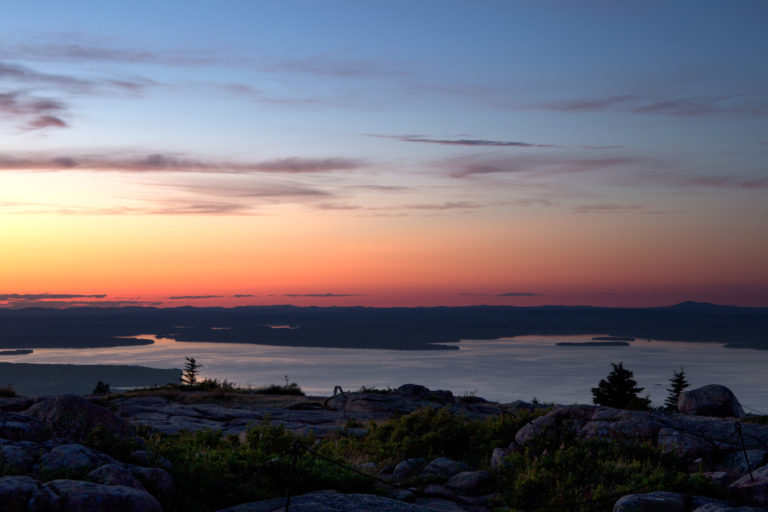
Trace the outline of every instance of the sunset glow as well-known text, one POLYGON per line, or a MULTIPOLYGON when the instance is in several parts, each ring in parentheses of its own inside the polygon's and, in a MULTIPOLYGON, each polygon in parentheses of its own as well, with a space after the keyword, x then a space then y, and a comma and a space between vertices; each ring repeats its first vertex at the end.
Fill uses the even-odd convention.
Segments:
POLYGON ((763 2, 411 2, 166 2, 84 2, 76 9, 59 2, 5 2, 0 25, 0 306, 103 304, 182 306, 270 304, 400 306, 489 304, 657 306, 689 300, 768 307, 768 57, 767 4, 763 2))

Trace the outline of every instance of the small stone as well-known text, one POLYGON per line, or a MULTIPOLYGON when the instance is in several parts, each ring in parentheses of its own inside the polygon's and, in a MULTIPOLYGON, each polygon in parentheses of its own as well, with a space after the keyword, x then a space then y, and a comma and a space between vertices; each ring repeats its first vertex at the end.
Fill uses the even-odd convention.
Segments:
POLYGON ((685 512, 685 502, 684 495, 676 493, 658 491, 645 494, 633 494, 622 497, 615 504, 612 510, 614 512, 685 512))

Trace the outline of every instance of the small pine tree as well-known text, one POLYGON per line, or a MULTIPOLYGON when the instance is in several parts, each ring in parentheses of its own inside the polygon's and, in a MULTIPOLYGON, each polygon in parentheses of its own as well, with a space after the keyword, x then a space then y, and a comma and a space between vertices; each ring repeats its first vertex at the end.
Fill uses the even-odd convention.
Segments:
POLYGON ((640 410, 645 410, 649 408, 650 400, 648 397, 642 398, 638 395, 644 388, 637 387, 637 383, 633 377, 633 372, 624 368, 622 361, 618 364, 612 363, 613 369, 605 379, 601 379, 597 388, 592 388, 593 400, 594 404, 623 409, 640 410))
POLYGON ((197 363, 195 359, 190 357, 185 357, 187 362, 184 367, 181 379, 183 384, 190 386, 194 386, 197 382, 197 377, 203 364, 197 363))
POLYGON ((98 381, 92 393, 94 395, 96 395, 109 394, 111 390, 110 389, 110 384, 99 380, 98 381))
POLYGON ((684 368, 680 367, 679 371, 675 370, 671 379, 669 379, 671 386, 668 390, 669 394, 665 401, 665 409, 669 411, 677 411, 678 409, 677 405, 680 393, 690 386, 686 379, 684 368))

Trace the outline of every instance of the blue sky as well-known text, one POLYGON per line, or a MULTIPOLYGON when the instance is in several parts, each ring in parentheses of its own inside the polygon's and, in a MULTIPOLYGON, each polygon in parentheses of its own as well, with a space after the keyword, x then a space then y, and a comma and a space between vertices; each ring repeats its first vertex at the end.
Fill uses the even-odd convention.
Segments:
MULTIPOLYGON (((478 243, 490 260, 470 256, 471 243, 452 271, 472 276, 479 267, 493 267, 478 286, 499 293, 524 286, 543 292, 527 300, 568 300, 593 281, 634 293, 628 283, 661 275, 676 292, 648 297, 719 299, 712 290, 730 286, 734 291, 721 300, 748 303, 768 301, 765 235, 768 140, 768 3, 757 1, 608 2, 448 1, 329 2, 29 2, 0 2, 0 215, 18 220, 52 216, 42 230, 56 230, 62 216, 258 216, 293 225, 321 215, 342 247, 366 233, 383 232, 381 243, 437 237, 434 246, 450 245, 451 227, 487 235, 478 243), (573 260, 552 258, 534 272, 500 268, 516 251, 508 239, 530 249, 530 266, 540 252, 579 253, 573 260), (564 285, 520 277, 559 275, 571 265, 582 277, 564 285), (598 255, 591 249, 579 254, 581 242, 607 247, 624 236, 625 252, 598 255), (638 265, 638 252, 646 249, 643 278, 618 278, 638 265), (693 255, 703 255, 693 270, 687 268, 693 255)), ((417 244, 397 257, 400 269, 426 250, 417 244)), ((21 291, 40 292, 39 286, 20 280, 21 291)))

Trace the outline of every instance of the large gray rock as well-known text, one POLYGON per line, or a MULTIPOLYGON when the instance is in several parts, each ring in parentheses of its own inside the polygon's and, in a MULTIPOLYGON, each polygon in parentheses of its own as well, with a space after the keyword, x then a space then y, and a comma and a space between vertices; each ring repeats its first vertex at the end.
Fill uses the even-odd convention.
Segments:
POLYGON ((471 470, 471 468, 465 463, 448 458, 442 457, 434 459, 423 469, 422 474, 426 477, 443 478, 447 479, 461 472, 471 470))
POLYGON ((159 456, 148 450, 136 450, 129 455, 129 460, 134 464, 147 467, 160 467, 164 469, 172 469, 172 464, 166 457, 159 456))
POLYGON ((661 428, 658 434, 658 446, 668 452, 684 457, 692 459, 705 456, 713 450, 713 445, 700 436, 688 434, 688 433, 670 428, 661 428))
POLYGON ((130 470, 119 464, 105 464, 87 474, 88 479, 94 482, 106 485, 116 486, 117 485, 129 487, 143 491, 146 490, 139 480, 132 474, 130 470))
POLYGON ((768 466, 763 466, 753 471, 752 475, 746 475, 730 485, 729 489, 740 501, 764 507, 768 507, 768 466))
MULTIPOLYGON (((435 509, 407 503, 389 498, 365 494, 341 494, 333 492, 317 492, 291 497, 290 512, 362 512, 435 512, 435 509)), ((243 504, 218 511, 220 512, 283 512, 285 508, 286 498, 268 500, 243 504)))
POLYGON ((87 439, 95 427, 102 425, 107 434, 118 439, 127 439, 133 436, 133 429, 126 421, 105 408, 92 403, 80 396, 74 395, 62 395, 39 402, 30 407, 25 414, 38 419, 50 428, 55 435, 81 443, 87 439))
POLYGON ((172 499, 176 489, 174 480, 170 474, 164 470, 159 468, 149 468, 137 466, 132 466, 130 469, 135 477, 137 477, 147 491, 158 499, 161 503, 165 504, 169 503, 172 499))
POLYGON ((750 468, 754 470, 762 466, 768 458, 768 451, 756 449, 746 450, 746 458, 743 450, 732 452, 727 456, 717 465, 717 469, 727 472, 730 476, 739 478, 747 474, 750 468))
POLYGON ((127 486, 111 486, 82 481, 70 480, 53 480, 45 485, 58 495, 60 499, 62 512, 164 512, 157 500, 148 493, 127 486))
POLYGON ((25 415, 14 413, 0 413, 0 438, 10 440, 18 441, 22 440, 31 441, 42 441, 48 439, 50 436, 47 431, 43 422, 25 415))
POLYGON ((456 474, 446 482, 445 486, 461 495, 468 496, 478 496, 489 493, 493 490, 494 481, 492 476, 487 471, 467 471, 456 474))
POLYGON ((36 480, 26 476, 8 476, 0 478, 0 508, 5 512, 59 512, 59 498, 49 489, 36 480))
POLYGON ((749 423, 739 423, 733 418, 722 418, 669 413, 664 411, 652 411, 640 412, 585 405, 576 405, 558 408, 528 423, 516 433, 514 442, 508 448, 514 451, 526 446, 538 439, 556 440, 574 438, 611 440, 618 439, 629 442, 658 444, 686 456, 696 457, 704 452, 713 459, 742 448, 741 439, 746 450, 763 449, 768 445, 768 426, 749 423), (737 435, 740 428, 741 438, 737 435))
POLYGON ((0 412, 19 412, 28 409, 32 404, 36 402, 36 399, 31 397, 8 397, 6 398, 0 398, 0 412))
POLYGON ((398 482, 402 482, 412 478, 419 474, 423 468, 428 464, 425 458, 412 458, 399 462, 394 469, 392 475, 392 479, 398 482))
POLYGON ((42 448, 40 444, 28 441, 20 441, 16 442, 10 442, 0 445, 0 465, 7 474, 23 474, 32 471, 34 466, 38 460, 39 454, 42 448))
POLYGON ((682 494, 658 491, 645 494, 633 494, 621 497, 615 504, 612 510, 614 512, 685 512, 685 496, 682 494))
POLYGON ((741 418, 745 416, 744 411, 735 395, 727 387, 716 384, 712 384, 695 389, 681 392, 678 401, 678 407, 679 411, 685 414, 704 416, 727 417, 734 417, 741 418))
POLYGON ((53 448, 50 452, 43 454, 40 458, 40 466, 41 474, 49 476, 80 476, 104 464, 116 463, 116 461, 110 457, 79 444, 67 444, 53 448))
POLYGON ((617 439, 640 442, 656 442, 660 430, 666 425, 650 413, 586 405, 573 405, 558 408, 528 423, 517 432, 514 442, 510 444, 510 449, 523 446, 538 438, 559 439, 571 436, 587 438, 617 439))

